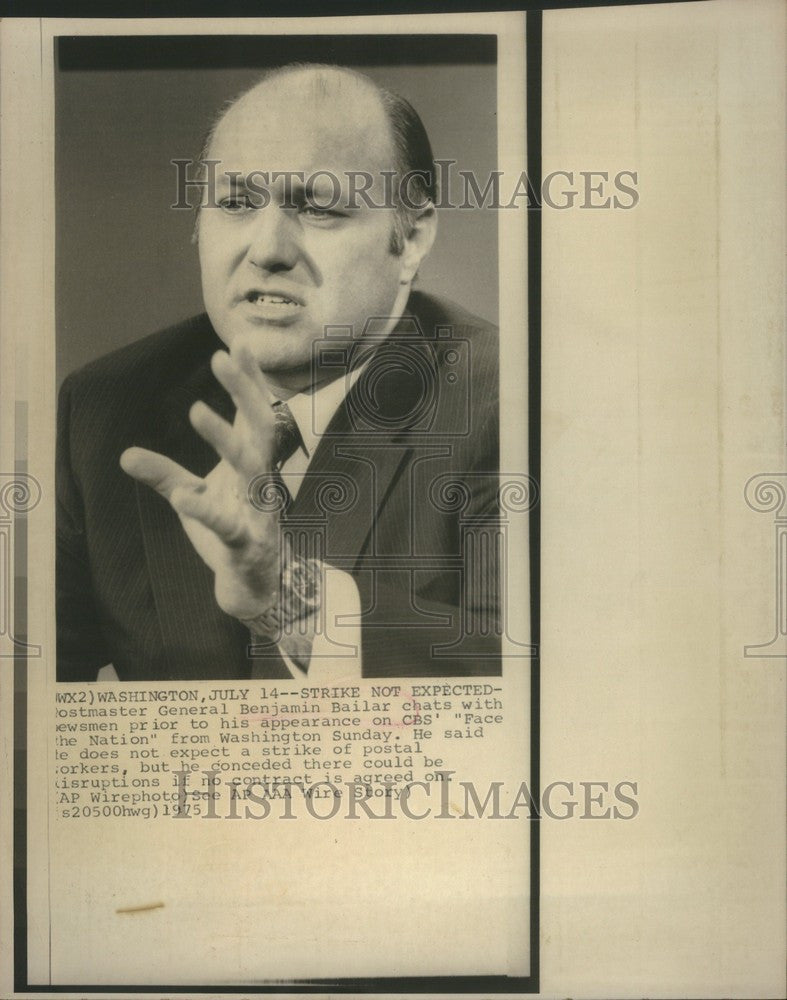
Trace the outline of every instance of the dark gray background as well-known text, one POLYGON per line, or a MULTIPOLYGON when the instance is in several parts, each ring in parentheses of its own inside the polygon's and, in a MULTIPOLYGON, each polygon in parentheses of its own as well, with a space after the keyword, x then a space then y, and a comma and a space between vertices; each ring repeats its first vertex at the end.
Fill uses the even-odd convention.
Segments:
MULTIPOLYGON (((213 38, 59 39, 56 80, 56 172, 57 228, 56 288, 58 381, 89 360, 202 310, 196 247, 190 244, 194 214, 169 208, 176 200, 176 172, 172 158, 198 156, 207 125, 222 103, 255 82, 267 67, 296 59, 349 64, 409 99, 424 120, 436 157, 456 159, 457 169, 475 170, 482 180, 497 166, 496 73, 493 36, 468 36, 460 40, 439 36, 377 36, 373 38, 213 38)), ((419 288, 454 299, 482 317, 498 320, 497 218, 494 210, 442 210, 439 214, 439 239, 419 275, 419 288)))

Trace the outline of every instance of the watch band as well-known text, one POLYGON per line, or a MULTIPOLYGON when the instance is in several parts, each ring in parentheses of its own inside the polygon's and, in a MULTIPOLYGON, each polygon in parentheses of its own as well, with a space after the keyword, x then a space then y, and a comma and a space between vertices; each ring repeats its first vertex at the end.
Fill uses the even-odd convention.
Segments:
POLYGON ((296 557, 288 560, 282 570, 278 599, 273 604, 251 619, 239 619, 254 633, 266 637, 279 635, 296 622, 305 620, 320 610, 322 575, 320 564, 314 560, 307 560, 296 557))

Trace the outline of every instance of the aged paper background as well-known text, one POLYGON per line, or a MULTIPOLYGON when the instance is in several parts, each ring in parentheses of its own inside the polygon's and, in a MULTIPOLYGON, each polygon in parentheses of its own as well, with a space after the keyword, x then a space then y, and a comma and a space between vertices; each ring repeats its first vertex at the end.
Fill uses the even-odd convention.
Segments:
POLYGON ((542 554, 542 774, 625 775, 639 778, 641 811, 635 824, 564 822, 542 831, 542 988, 548 996, 775 996, 783 991, 784 659, 744 658, 743 648, 774 636, 773 515, 752 512, 743 499, 749 477, 783 469, 784 303, 784 5, 731 2, 553 12, 544 15, 544 175, 553 169, 611 169, 630 165, 639 171, 640 204, 632 212, 544 212, 542 554))
MULTIPOLYGON (((773 1, 701 3, 545 13, 544 18, 544 170, 637 170, 640 200, 635 211, 543 211, 542 703, 541 713, 542 781, 637 780, 641 812, 626 823, 542 820, 541 991, 545 996, 782 996, 784 991, 784 658, 744 657, 744 647, 771 639, 776 615, 774 514, 753 511, 744 500, 744 485, 757 474, 783 472, 784 8, 773 1)), ((24 347, 51 326, 49 289, 40 295, 45 218, 29 207, 30 177, 40 184, 40 119, 4 116, 2 439, 4 470, 13 451, 12 400, 36 393, 24 347), (7 149, 30 156, 27 185, 10 184, 7 149)), ((29 84, 39 57, 38 39, 3 25, 2 106, 40 106, 40 93, 29 84)), ((2 671, 4 774, 10 774, 11 671, 2 671)), ((41 795, 29 800, 32 833, 46 828, 41 795)), ((3 872, 10 872, 10 808, 3 809, 3 872)), ((468 919, 484 935, 484 911, 467 899, 468 919)), ((3 894, 2 927, 7 955, 11 904, 3 894)), ((454 943, 434 935, 431 950, 448 956, 454 943)), ((50 450, 49 430, 33 427, 32 440, 50 450)), ((10 963, 3 962, 2 993, 10 995, 10 963)))

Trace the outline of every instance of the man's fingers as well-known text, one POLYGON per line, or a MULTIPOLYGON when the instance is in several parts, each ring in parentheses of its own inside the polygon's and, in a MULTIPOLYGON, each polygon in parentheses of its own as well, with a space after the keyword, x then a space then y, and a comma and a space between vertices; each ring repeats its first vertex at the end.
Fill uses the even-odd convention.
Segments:
POLYGON ((239 346, 235 351, 231 352, 231 356, 235 358, 239 366, 253 382, 261 396, 265 399, 269 407, 272 407, 275 400, 271 395, 264 377, 259 366, 246 346, 239 346))
POLYGON ((216 502, 216 498, 189 487, 178 487, 173 490, 170 500, 172 506, 178 514, 195 519, 218 536, 220 540, 229 546, 239 546, 243 541, 245 536, 237 510, 216 502))
POLYGON ((236 360, 225 352, 221 351, 215 353, 211 362, 214 375, 231 396, 255 437, 257 446, 264 452, 272 448, 275 419, 272 411, 269 394, 261 389, 256 380, 244 371, 236 360))
POLYGON ((237 424, 232 426, 215 413, 203 402, 199 401, 192 406, 189 416, 193 427, 232 469, 247 481, 268 470, 270 466, 270 458, 267 447, 260 447, 255 435, 237 424))
POLYGON ((205 488, 202 480, 172 460, 158 453, 137 447, 132 447, 123 452, 120 458, 121 468, 132 477, 154 489, 170 501, 174 489, 181 487, 196 491, 205 488))
POLYGON ((191 408, 189 415, 192 426, 211 447, 235 469, 242 465, 243 455, 243 445, 238 434, 234 433, 232 425, 219 416, 202 401, 198 401, 191 408))

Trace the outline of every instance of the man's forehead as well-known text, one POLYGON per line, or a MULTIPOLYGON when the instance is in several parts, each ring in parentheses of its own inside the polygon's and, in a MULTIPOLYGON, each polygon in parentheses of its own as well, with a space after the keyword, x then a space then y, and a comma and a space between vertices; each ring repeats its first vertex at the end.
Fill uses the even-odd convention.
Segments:
POLYGON ((390 130, 379 95, 369 86, 332 76, 320 82, 305 74, 293 73, 266 81, 245 95, 227 112, 215 131, 209 150, 209 157, 223 161, 218 169, 263 170, 353 170, 393 168, 393 152, 390 130))

